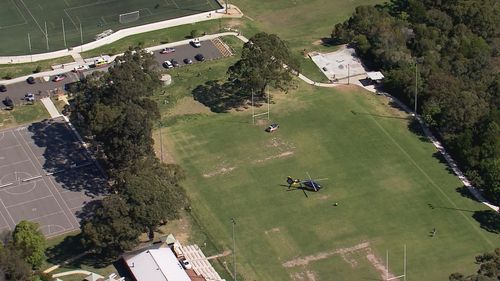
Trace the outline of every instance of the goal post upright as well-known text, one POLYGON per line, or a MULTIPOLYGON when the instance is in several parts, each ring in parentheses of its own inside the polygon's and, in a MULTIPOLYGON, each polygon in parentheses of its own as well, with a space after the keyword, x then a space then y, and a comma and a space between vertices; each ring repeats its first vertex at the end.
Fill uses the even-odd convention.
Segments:
POLYGON ((270 94, 267 94, 267 111, 261 113, 255 114, 255 109, 254 94, 252 90, 251 100, 252 112, 252 122, 255 126, 255 121, 256 117, 264 115, 267 115, 267 119, 270 120, 270 94))
POLYGON ((404 250, 403 269, 403 274, 398 276, 396 276, 389 278, 389 252, 390 251, 386 250, 386 280, 384 281, 396 280, 400 280, 400 278, 403 278, 403 281, 406 281, 407 261, 407 257, 406 244, 404 244, 404 250))

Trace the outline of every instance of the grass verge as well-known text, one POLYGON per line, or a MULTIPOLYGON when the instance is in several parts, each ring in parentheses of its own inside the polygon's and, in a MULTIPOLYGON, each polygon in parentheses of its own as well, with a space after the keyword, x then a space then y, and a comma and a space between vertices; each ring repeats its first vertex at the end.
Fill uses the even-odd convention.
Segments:
POLYGON ((54 65, 66 63, 73 62, 73 58, 70 56, 65 56, 60 58, 40 61, 31 63, 13 64, 4 64, 0 65, 0 79, 10 79, 27 75, 32 74, 36 72, 41 72, 51 70, 51 66, 54 65))

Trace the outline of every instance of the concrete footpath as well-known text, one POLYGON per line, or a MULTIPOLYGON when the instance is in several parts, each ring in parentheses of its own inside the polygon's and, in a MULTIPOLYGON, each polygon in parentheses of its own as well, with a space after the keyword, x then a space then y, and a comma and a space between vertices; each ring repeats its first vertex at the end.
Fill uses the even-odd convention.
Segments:
POLYGON ((60 117, 61 115, 58 111, 51 99, 48 97, 44 97, 46 98, 42 98, 41 101, 49 113, 52 119, 53 118, 60 117))

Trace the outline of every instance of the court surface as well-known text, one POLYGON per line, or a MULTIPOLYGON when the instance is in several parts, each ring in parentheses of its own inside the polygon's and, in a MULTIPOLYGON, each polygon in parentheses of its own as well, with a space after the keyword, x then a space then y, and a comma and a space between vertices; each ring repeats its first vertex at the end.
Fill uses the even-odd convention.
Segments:
POLYGON ((79 218, 83 205, 102 195, 105 187, 105 178, 95 164, 86 150, 66 122, 61 118, 54 120, 47 120, 20 127, 0 131, 0 231, 13 230, 16 224, 22 220, 28 220, 36 222, 40 225, 40 230, 48 237, 54 236, 79 229, 79 218))

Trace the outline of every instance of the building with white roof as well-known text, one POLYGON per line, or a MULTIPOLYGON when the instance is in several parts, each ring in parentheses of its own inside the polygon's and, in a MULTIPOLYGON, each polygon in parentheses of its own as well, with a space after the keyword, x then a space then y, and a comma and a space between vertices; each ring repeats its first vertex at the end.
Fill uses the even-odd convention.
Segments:
POLYGON ((138 254, 124 259, 127 266, 136 281, 191 281, 183 267, 169 247, 161 247, 159 248, 146 250, 138 254))

